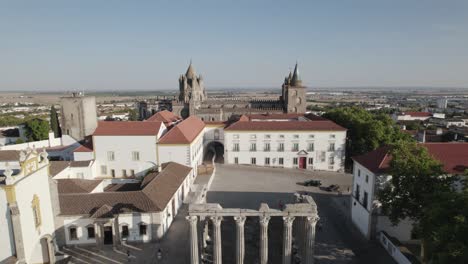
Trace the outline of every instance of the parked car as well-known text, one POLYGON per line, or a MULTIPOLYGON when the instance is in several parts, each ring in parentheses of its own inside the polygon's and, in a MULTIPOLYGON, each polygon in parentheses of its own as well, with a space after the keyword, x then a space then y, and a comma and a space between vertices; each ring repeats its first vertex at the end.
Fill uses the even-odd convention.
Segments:
POLYGON ((313 180, 308 180, 303 182, 303 185, 306 186, 311 186, 316 187, 321 186, 321 181, 319 180, 315 180, 311 179, 313 180))
POLYGON ((341 188, 337 185, 333 184, 331 185, 330 185, 324 189, 328 192, 334 192, 339 190, 341 188))

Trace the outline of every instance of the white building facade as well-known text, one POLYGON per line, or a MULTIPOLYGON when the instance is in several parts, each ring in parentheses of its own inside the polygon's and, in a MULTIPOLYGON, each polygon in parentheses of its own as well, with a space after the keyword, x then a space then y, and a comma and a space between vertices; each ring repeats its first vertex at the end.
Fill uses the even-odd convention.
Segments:
POLYGON ((224 155, 226 164, 237 164, 305 169, 309 170, 344 171, 346 130, 332 122, 327 120, 313 121, 315 120, 291 120, 273 119, 258 121, 252 119, 249 121, 239 121, 225 128, 223 132, 224 138, 225 153, 224 155))

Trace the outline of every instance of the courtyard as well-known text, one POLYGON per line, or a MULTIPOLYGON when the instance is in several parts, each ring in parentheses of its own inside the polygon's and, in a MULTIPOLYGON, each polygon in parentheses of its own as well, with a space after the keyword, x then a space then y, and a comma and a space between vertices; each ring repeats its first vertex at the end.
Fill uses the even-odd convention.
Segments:
MULTIPOLYGON (((300 170, 216 164, 216 173, 210 189, 207 195, 207 203, 219 203, 226 208, 241 208, 258 209, 261 203, 266 203, 272 208, 279 209, 280 205, 293 202, 295 192, 307 193, 313 197, 317 204, 320 219, 317 230, 315 251, 316 263, 320 264, 337 263, 395 263, 383 248, 375 243, 366 241, 355 229, 349 220, 349 189, 352 182, 351 174, 300 170), (329 192, 317 187, 308 187, 297 184, 310 179, 321 179, 322 187, 334 184, 339 185, 342 193, 329 192)), ((189 264, 189 252, 188 223, 185 219, 187 212, 187 205, 183 205, 165 237, 158 243, 139 245, 127 248, 122 252, 116 251, 111 248, 100 253, 106 258, 99 257, 97 263, 125 263, 129 261, 135 263, 178 264, 189 264), (164 256, 160 261, 156 257, 156 252, 161 247, 164 256), (133 257, 127 258, 125 254, 127 249, 133 257)), ((222 222, 223 252, 223 264, 229 264, 234 262, 235 246, 235 227, 232 219, 227 218, 222 222)), ((273 217, 270 223, 270 254, 270 264, 280 263, 282 236, 282 219, 273 217)), ((246 264, 254 263, 258 256, 258 222, 253 219, 247 221, 245 226, 246 242, 246 264)), ((77 248, 77 252, 82 261, 75 260, 71 263, 93 263, 92 258, 95 254, 86 254, 86 249, 77 248)))

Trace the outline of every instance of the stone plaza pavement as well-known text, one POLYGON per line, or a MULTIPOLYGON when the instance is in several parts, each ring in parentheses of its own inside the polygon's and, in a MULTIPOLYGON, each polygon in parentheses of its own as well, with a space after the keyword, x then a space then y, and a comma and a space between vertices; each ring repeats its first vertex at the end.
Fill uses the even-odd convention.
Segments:
MULTIPOLYGON (((349 195, 347 191, 352 183, 352 176, 348 174, 328 172, 316 172, 291 169, 268 168, 217 164, 217 171, 207 196, 208 202, 219 203, 225 207, 258 209, 262 202, 266 203, 273 208, 279 208, 280 202, 284 204, 293 201, 293 192, 307 192, 313 197, 317 204, 320 218, 319 224, 320 228, 317 229, 315 254, 317 264, 342 263, 372 263, 386 264, 395 263, 383 248, 376 244, 365 240, 355 229, 350 222, 349 195), (308 179, 320 179, 323 186, 338 183, 343 191, 342 195, 321 190, 315 187, 307 187, 296 184, 308 179)), ((189 247, 188 224, 185 218, 187 214, 187 205, 184 205, 175 219, 165 237, 158 243, 134 245, 135 249, 131 250, 132 257, 129 263, 184 264, 189 264, 189 247), (163 260, 156 259, 157 248, 163 249, 163 260)), ((78 253, 82 255, 88 254, 95 257, 96 261, 84 258, 82 262, 76 261, 69 263, 128 263, 126 255, 121 252, 115 252, 110 248, 101 253, 109 260, 79 249, 78 253)), ((231 219, 226 219, 223 223, 223 264, 232 263, 235 250, 232 239, 234 229, 230 225, 231 219)), ((282 231, 282 220, 272 225, 270 232, 278 233, 277 241, 272 241, 270 245, 278 249, 275 254, 280 254, 282 231)), ((246 257, 254 258, 258 253, 257 248, 246 248, 246 257)), ((272 264, 280 260, 270 259, 272 264)))

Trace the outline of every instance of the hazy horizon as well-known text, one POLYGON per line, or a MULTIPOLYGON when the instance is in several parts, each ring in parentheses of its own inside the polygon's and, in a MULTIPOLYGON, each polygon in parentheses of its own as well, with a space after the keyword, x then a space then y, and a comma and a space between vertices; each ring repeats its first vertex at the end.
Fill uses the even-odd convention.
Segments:
POLYGON ((207 89, 279 89, 284 78, 298 60, 303 83, 310 88, 346 89, 364 87, 398 88, 429 87, 433 89, 464 89, 468 88, 468 1, 459 0, 443 1, 415 1, 397 0, 388 2, 367 0, 314 2, 310 1, 277 2, 265 1, 224 1, 204 0, 194 4, 189 1, 160 2, 156 1, 63 1, 45 0, 41 1, 6 1, 0 3, 0 91, 47 91, 51 92, 72 91, 149 91, 178 90, 178 75, 184 74, 191 59, 197 72, 203 75, 207 89))

